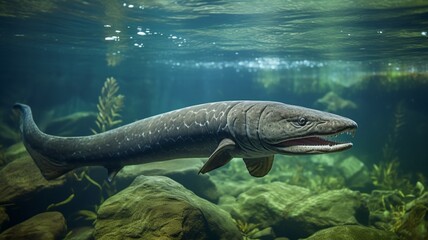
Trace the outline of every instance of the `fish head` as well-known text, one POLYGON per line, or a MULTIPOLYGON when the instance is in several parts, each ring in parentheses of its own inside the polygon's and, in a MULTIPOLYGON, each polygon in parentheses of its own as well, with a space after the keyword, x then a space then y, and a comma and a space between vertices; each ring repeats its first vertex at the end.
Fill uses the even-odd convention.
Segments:
POLYGON ((274 103, 267 106, 261 114, 259 124, 259 139, 264 147, 276 153, 283 154, 301 154, 324 153, 335 152, 345 150, 352 147, 352 143, 335 141, 336 137, 343 134, 347 134, 354 135, 357 128, 357 123, 350 119, 330 113, 307 108, 279 103, 274 103))

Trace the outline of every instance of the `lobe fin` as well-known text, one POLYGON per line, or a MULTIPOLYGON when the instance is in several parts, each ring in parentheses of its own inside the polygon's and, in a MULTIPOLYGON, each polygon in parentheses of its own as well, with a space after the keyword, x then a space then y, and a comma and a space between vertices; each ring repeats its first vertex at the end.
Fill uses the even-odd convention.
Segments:
POLYGON ((274 158, 274 155, 271 155, 271 156, 255 158, 245 158, 243 159, 250 174, 251 175, 255 177, 262 177, 269 173, 270 169, 271 170, 274 158))
POLYGON ((232 159, 232 155, 231 155, 229 150, 230 150, 234 149, 236 144, 233 140, 226 138, 221 141, 216 149, 211 155, 208 160, 203 166, 200 170, 199 173, 206 173, 213 170, 225 165, 226 164, 232 159))
POLYGON ((115 165, 111 166, 105 166, 106 170, 107 168, 108 174, 108 179, 107 177, 108 182, 112 182, 114 178, 117 174, 122 168, 122 166, 118 165, 115 165))

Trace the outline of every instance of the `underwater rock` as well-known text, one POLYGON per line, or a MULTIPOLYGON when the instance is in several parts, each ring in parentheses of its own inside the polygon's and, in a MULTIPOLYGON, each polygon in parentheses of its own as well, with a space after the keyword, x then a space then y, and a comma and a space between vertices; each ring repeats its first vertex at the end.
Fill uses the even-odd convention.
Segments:
POLYGON ((256 185, 247 191, 239 195, 234 208, 225 208, 228 209, 232 209, 231 214, 235 219, 242 219, 244 222, 249 223, 258 224, 262 228, 273 226, 281 226, 284 219, 284 212, 297 202, 301 201, 309 196, 310 192, 308 189, 279 182, 271 182, 273 183, 256 185))
POLYGON ((218 203, 217 203, 220 207, 228 212, 232 212, 232 211, 235 207, 236 202, 236 198, 232 196, 228 195, 225 195, 220 197, 218 203))
POLYGON ((91 227, 80 227, 76 229, 72 229, 69 234, 68 233, 65 239, 66 240, 90 240, 94 239, 93 235, 94 229, 91 227))
POLYGON ((359 218, 362 222, 366 222, 368 218, 368 212, 363 206, 362 198, 359 192, 352 191, 348 189, 334 190, 329 191, 316 195, 311 194, 308 189, 278 182, 273 183, 258 185, 238 196, 236 206, 231 212, 234 218, 241 219, 245 222, 261 225, 259 227, 272 227, 277 236, 284 236, 292 238, 306 237, 321 229, 338 225, 353 224, 359 224, 359 218))
POLYGON ((61 213, 57 212, 46 212, 37 215, 33 217, 6 230, 0 234, 0 239, 12 239, 16 240, 19 239, 46 240, 63 239, 67 232, 67 228, 66 223, 64 217, 61 213))
POLYGON ((334 226, 343 225, 353 225, 367 222, 369 217, 368 210, 365 208, 361 194, 358 192, 347 189, 343 189, 339 190, 332 190, 317 195, 313 195, 294 203, 291 208, 285 209, 284 216, 284 225, 289 227, 288 231, 284 235, 288 237, 306 237, 322 229, 334 226))
POLYGON ((345 158, 341 155, 330 155, 327 154, 323 155, 315 155, 310 157, 312 163, 328 168, 328 173, 324 173, 327 175, 343 178, 345 186, 352 189, 361 189, 371 184, 369 170, 366 166, 360 159, 355 156, 350 156, 345 158))
POLYGON ((6 209, 2 207, 0 207, 0 231, 2 230, 4 225, 9 222, 9 217, 6 212, 6 209))
POLYGON ((196 239, 241 239, 242 236, 234 222, 228 213, 204 199, 200 198, 180 184, 167 177, 161 176, 138 176, 129 187, 109 198, 101 205, 98 211, 98 217, 95 224, 94 239, 196 239))
POLYGON ((343 98, 334 92, 332 91, 326 94, 321 98, 316 101, 316 104, 324 106, 324 110, 334 112, 345 109, 356 109, 357 105, 353 102, 349 100, 347 100, 343 98))
POLYGON ((28 154, 27 154, 13 161, 0 170, 0 204, 5 203, 10 203, 31 198, 36 194, 38 194, 46 190, 59 187, 63 185, 65 181, 64 177, 49 181, 45 180, 34 162, 28 154))
POLYGON ((369 171, 365 164, 356 157, 354 156, 349 156, 341 161, 338 165, 338 168, 340 172, 341 172, 345 179, 347 187, 354 188, 362 188, 366 186, 371 183, 370 178, 369 171))
POLYGON ((24 156, 28 156, 28 154, 22 141, 17 143, 7 148, 4 153, 5 162, 7 163, 11 162, 15 159, 16 159, 20 158, 24 156))
POLYGON ((220 195, 217 190, 215 185, 208 174, 201 175, 197 173, 203 164, 204 159, 178 159, 176 160, 150 163, 138 165, 125 166, 117 175, 116 179, 118 186, 128 186, 136 177, 141 175, 150 176, 166 176, 176 181, 195 193, 197 195, 213 202, 217 202, 220 195))
POLYGON ((303 240, 332 240, 330 239, 339 240, 363 240, 361 239, 368 240, 397 240, 399 239, 396 235, 391 232, 384 231, 368 227, 356 225, 346 225, 342 226, 337 226, 321 230, 309 237, 303 240))

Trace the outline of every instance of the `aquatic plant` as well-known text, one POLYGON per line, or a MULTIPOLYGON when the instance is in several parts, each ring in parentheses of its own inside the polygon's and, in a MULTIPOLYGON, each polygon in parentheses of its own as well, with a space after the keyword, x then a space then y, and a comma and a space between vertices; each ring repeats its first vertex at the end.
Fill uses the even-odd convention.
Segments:
POLYGON ((372 165, 374 166, 370 174, 371 179, 374 186, 380 189, 389 190, 397 189, 404 192, 409 193, 413 188, 410 183, 409 178, 399 175, 398 171, 399 167, 399 158, 397 150, 397 139, 399 139, 400 132, 402 128, 405 124, 404 118, 406 109, 404 99, 403 101, 398 102, 395 108, 394 116, 394 120, 391 131, 387 138, 385 144, 382 149, 383 159, 380 163, 372 165))
POLYGON ((385 230, 396 233, 401 239, 427 239, 428 235, 428 226, 426 220, 426 215, 428 208, 428 193, 425 192, 425 187, 421 182, 417 182, 414 187, 412 187, 414 194, 410 193, 406 194, 399 190, 376 190, 372 192, 372 198, 368 202, 368 206, 372 215, 382 217, 377 217, 374 219, 383 219, 375 225, 385 230))
POLYGON ((405 123, 404 119, 405 113, 405 106, 404 101, 400 101, 397 105, 395 109, 394 116, 394 124, 393 122, 392 130, 388 136, 386 141, 385 144, 382 149, 383 157, 384 161, 398 161, 398 154, 396 144, 397 146, 397 140, 399 137, 400 131, 402 127, 405 123))
MULTIPOLYGON (((99 100, 97 106, 98 112, 96 120, 97 130, 91 129, 94 134, 104 132, 118 125, 122 122, 119 112, 122 110, 124 101, 124 96, 119 94, 119 87, 116 80, 112 77, 111 78, 107 78, 101 90, 101 93, 98 99, 99 100)), ((76 213, 77 216, 75 220, 84 219, 93 223, 97 217, 97 209, 105 200, 105 194, 107 197, 116 193, 117 191, 114 183, 108 183, 105 181, 101 184, 91 176, 91 167, 85 167, 78 170, 73 171, 72 175, 75 181, 85 183, 87 185, 82 188, 83 191, 87 189, 91 186, 93 186, 99 190, 99 198, 94 206, 94 211, 85 209, 78 210, 76 213)))
POLYGON ((94 134, 101 133, 99 132, 104 132, 122 123, 120 112, 123 108, 124 102, 124 95, 118 94, 119 88, 116 80, 112 77, 107 78, 102 88, 98 103, 97 105, 98 111, 96 122, 97 128, 98 126, 98 131, 91 129, 94 134))
POLYGON ((414 239, 412 240, 421 239, 427 239, 428 235, 428 226, 425 221, 427 210, 428 212, 428 207, 421 203, 417 203, 406 211, 406 205, 399 206, 398 211, 392 212, 393 214, 392 222, 390 230, 396 233, 402 239, 414 239))
POLYGON ((243 238, 243 240, 247 240, 256 239, 258 238, 254 238, 254 235, 259 232, 260 232, 259 225, 259 224, 248 223, 240 220, 238 219, 234 219, 237 226, 239 230, 242 234, 243 238))
POLYGON ((94 222, 97 218, 97 214, 96 211, 86 210, 79 210, 77 213, 78 216, 77 219, 83 218, 85 220, 94 222))
POLYGON ((415 239, 413 240, 422 239, 427 239, 428 235, 427 230, 428 225, 425 221, 426 216, 428 209, 428 207, 421 204, 417 204, 409 210, 407 214, 404 215, 394 223, 391 230, 396 233, 402 239, 415 239))
POLYGON ((64 200, 57 203, 53 203, 48 206, 47 209, 47 210, 51 210, 53 208, 65 205, 69 203, 74 199, 75 195, 73 192, 71 195, 64 200))
POLYGON ((391 160, 393 161, 382 162, 378 164, 373 164, 373 168, 370 174, 371 179, 374 186, 379 189, 386 190, 392 190, 397 189, 406 193, 412 193, 413 188, 408 177, 400 175, 398 172, 399 167, 399 163, 397 159, 391 160))

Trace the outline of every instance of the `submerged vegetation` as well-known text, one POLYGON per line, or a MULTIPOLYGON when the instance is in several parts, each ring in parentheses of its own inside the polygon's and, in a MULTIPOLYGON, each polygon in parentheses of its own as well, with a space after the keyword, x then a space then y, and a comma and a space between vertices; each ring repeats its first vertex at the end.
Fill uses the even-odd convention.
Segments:
POLYGON ((238 219, 239 220, 235 220, 235 222, 238 228, 242 234, 243 238, 243 240, 246 240, 257 239, 253 236, 260 231, 258 227, 260 226, 258 224, 248 223, 238 219))
POLYGON ((71 193, 69 197, 68 197, 64 200, 57 203, 53 203, 48 206, 47 209, 48 211, 56 207, 62 206, 69 203, 74 199, 75 195, 74 193, 71 193))
MULTIPOLYGON (((53 203, 48 206, 48 210, 49 210, 69 204, 75 199, 84 198, 84 196, 78 196, 89 189, 97 189, 99 194, 95 204, 89 207, 94 209, 92 210, 85 209, 77 210, 74 214, 76 221, 83 220, 94 223, 97 217, 97 211, 100 205, 104 202, 106 198, 116 193, 117 191, 116 186, 114 181, 110 183, 105 180, 101 183, 98 182, 95 177, 95 171, 92 171, 90 167, 83 167, 72 172, 69 179, 73 182, 72 194, 64 200, 57 203, 53 203), (79 188, 79 191, 75 191, 75 188, 79 188)), ((119 93, 119 87, 116 80, 112 77, 111 78, 107 78, 101 90, 97 107, 98 111, 96 120, 97 130, 91 129, 94 134, 104 132, 117 126, 122 123, 120 112, 123 108, 124 102, 124 96, 119 93)))
POLYGON ((91 129, 94 134, 106 131, 113 128, 122 123, 121 117, 120 113, 123 108, 124 104, 124 96, 118 93, 119 87, 115 78, 111 77, 107 78, 102 88, 101 93, 98 99, 99 100, 97 105, 98 111, 96 123, 98 130, 91 129))
MULTIPOLYGON (((119 94, 119 87, 115 78, 111 77, 107 78, 101 90, 101 94, 98 98, 98 102, 97 107, 98 111, 96 121, 96 123, 98 130, 91 129, 94 134, 101 133, 113 128, 122 123, 120 112, 123 108, 124 104, 124 95, 119 94)), ((75 178, 78 182, 85 180, 91 185, 96 187, 99 191, 99 199, 98 203, 94 205, 94 211, 85 209, 77 211, 77 216, 76 221, 82 218, 89 221, 94 222, 96 219, 98 207, 105 201, 105 195, 108 197, 118 192, 115 186, 115 182, 108 183, 105 179, 102 184, 101 184, 96 181, 91 176, 89 167, 84 167, 79 174, 75 172, 73 174, 75 178)))
POLYGON ((376 194, 374 195, 381 204, 374 206, 369 204, 370 212, 375 216, 377 212, 383 219, 383 224, 380 228, 396 233, 402 239, 425 239, 428 235, 427 213, 428 207, 428 193, 425 192, 425 187, 426 181, 424 175, 420 174, 417 175, 418 181, 414 184, 410 183, 413 176, 401 174, 400 169, 400 160, 398 152, 399 148, 397 142, 400 136, 400 131, 405 124, 404 117, 406 112, 404 101, 400 101, 395 108, 393 125, 382 150, 382 155, 383 159, 379 164, 374 164, 370 175, 376 194))
POLYGON ((411 189, 411 185, 408 177, 399 175, 399 160, 395 159, 391 161, 382 162, 378 164, 373 164, 373 169, 370 175, 373 185, 377 188, 383 190, 388 190, 401 189, 406 192, 411 189))

